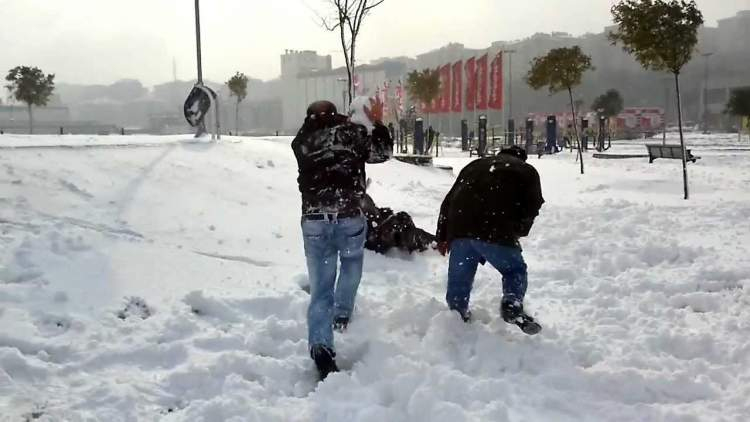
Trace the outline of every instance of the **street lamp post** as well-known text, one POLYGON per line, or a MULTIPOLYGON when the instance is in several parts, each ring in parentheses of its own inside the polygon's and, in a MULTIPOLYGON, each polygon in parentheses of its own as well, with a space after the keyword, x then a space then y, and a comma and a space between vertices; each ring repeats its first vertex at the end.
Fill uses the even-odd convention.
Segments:
POLYGON ((200 22, 200 11, 199 0, 195 0, 195 16, 196 38, 197 62, 197 80, 198 84, 203 84, 202 73, 202 68, 201 45, 200 22))
MULTIPOLYGON (((199 0, 195 0, 195 18, 196 40, 197 82, 193 90, 198 89, 204 92, 206 97, 208 97, 211 103, 214 107, 215 115, 215 133, 211 138, 217 140, 221 139, 220 128, 220 121, 219 102, 216 93, 208 87, 203 84, 202 65, 201 33, 200 24, 200 9, 199 0)), ((202 136, 206 131, 204 117, 201 118, 197 126, 196 138, 202 136)))
MULTIPOLYGON (((510 120, 514 119, 513 113, 512 90, 513 77, 512 70, 512 55, 518 51, 514 49, 505 49, 500 51, 504 54, 508 55, 508 104, 508 121, 504 124, 508 124, 510 120)), ((512 140, 514 136, 513 133, 508 134, 512 140)), ((508 125, 508 129, 510 129, 510 125, 508 125)))
POLYGON ((708 118, 709 114, 708 107, 708 92, 709 70, 709 58, 715 53, 706 53, 701 56, 705 58, 704 90, 703 95, 703 121, 704 131, 708 131, 708 118))

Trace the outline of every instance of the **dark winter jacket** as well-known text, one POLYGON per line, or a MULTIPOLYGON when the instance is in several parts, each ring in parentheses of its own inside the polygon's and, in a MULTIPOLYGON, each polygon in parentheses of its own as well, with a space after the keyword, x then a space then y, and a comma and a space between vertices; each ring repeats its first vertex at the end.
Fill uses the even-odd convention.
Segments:
POLYGON ((539 175, 532 166, 515 157, 505 154, 475 160, 462 170, 455 183, 443 202, 438 220, 437 235, 438 242, 449 242, 458 238, 470 238, 507 246, 520 247, 519 239, 528 235, 534 221, 544 201, 542 196, 539 175))
POLYGON ((363 202, 363 211, 367 220, 367 236, 365 248, 383 254, 394 248, 410 253, 417 252, 422 252, 430 248, 435 241, 435 236, 417 227, 409 214, 405 212, 394 212, 391 208, 378 208, 373 200, 368 194, 363 202))
POLYGON ((388 160, 392 154, 393 143, 387 128, 381 124, 375 124, 372 134, 368 134, 367 129, 363 126, 344 121, 345 116, 340 116, 338 123, 330 127, 320 127, 307 120, 291 144, 297 160, 299 170, 298 183, 302 198, 302 214, 325 212, 350 213, 360 210, 366 189, 365 163, 381 163, 388 160))

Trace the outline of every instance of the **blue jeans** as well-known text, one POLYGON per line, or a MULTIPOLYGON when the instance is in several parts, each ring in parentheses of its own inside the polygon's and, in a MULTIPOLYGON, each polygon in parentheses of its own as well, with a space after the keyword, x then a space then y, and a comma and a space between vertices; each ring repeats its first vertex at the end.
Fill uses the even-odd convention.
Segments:
POLYGON ((303 217, 301 225, 304 238, 304 247, 310 283, 310 303, 308 309, 308 335, 309 345, 323 345, 333 350, 333 318, 343 317, 350 318, 353 310, 358 287, 362 276, 364 249, 367 227, 364 215, 352 218, 325 220, 307 220, 303 217), (340 274, 336 283, 337 265, 340 258, 341 264, 340 274))
POLYGON ((455 310, 464 315, 468 309, 469 302, 475 274, 479 263, 487 261, 502 274, 503 284, 503 301, 516 300, 522 303, 527 289, 527 268, 520 248, 504 246, 473 239, 461 238, 452 241, 450 247, 449 272, 446 300, 450 309, 455 310))

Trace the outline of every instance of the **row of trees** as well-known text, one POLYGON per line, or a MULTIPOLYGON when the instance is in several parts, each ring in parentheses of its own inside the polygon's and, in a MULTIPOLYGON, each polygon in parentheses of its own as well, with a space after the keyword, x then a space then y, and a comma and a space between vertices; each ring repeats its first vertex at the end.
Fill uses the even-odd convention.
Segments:
MULTIPOLYGON (((26 105, 29 118, 29 133, 33 134, 34 123, 33 114, 33 107, 46 106, 51 98, 55 87, 55 74, 45 74, 39 67, 25 66, 18 66, 9 70, 5 78, 7 83, 5 87, 13 99, 26 105)), ((235 131, 238 131, 239 111, 239 105, 247 96, 248 77, 242 73, 238 72, 226 82, 231 96, 236 98, 235 131)))
MULTIPOLYGON (((692 58, 698 41, 697 34, 698 29, 705 21, 694 0, 622 0, 610 9, 617 29, 607 35, 612 43, 621 45, 624 50, 633 55, 645 69, 672 72, 675 81, 680 141, 683 151, 683 169, 684 197, 688 200, 689 194, 681 109, 679 75, 682 69, 692 58)), ((581 174, 585 174, 576 118, 572 90, 581 83, 584 72, 594 69, 590 57, 584 54, 578 46, 569 48, 552 49, 546 56, 535 58, 525 80, 531 87, 537 90, 547 86, 552 94, 567 90, 570 100, 570 105, 574 120, 573 124, 580 162, 581 174)))
MULTIPOLYGON (((622 0, 611 8, 616 30, 607 35, 614 45, 621 45, 624 50, 633 55, 645 69, 672 73, 675 82, 680 142, 683 152, 682 164, 683 172, 684 198, 689 199, 689 193, 684 137, 682 126, 682 113, 680 93, 680 74, 684 66, 692 59, 698 41, 697 32, 704 19, 694 0, 622 0)), ((581 174, 585 174, 583 164, 572 90, 581 83, 582 75, 593 68, 590 57, 584 54, 577 45, 571 48, 552 49, 546 56, 535 58, 525 80, 534 89, 548 87, 551 93, 568 90, 574 121, 573 125, 581 163, 581 174)), ((733 115, 750 117, 750 89, 734 90, 727 106, 727 112, 733 115)), ((609 117, 617 114, 622 108, 622 101, 617 91, 610 91, 595 102, 594 109, 603 109, 603 114, 609 117)))

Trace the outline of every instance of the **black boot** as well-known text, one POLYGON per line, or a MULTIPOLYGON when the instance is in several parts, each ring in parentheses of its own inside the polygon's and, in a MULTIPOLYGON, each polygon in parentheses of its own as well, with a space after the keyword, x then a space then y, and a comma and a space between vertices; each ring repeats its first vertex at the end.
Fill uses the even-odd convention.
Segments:
POLYGON ((320 376, 320 380, 324 380, 331 372, 338 372, 339 370, 335 361, 335 352, 323 345, 313 345, 310 352, 311 357, 314 361, 320 376))
POLYGON ((349 318, 347 317, 336 317, 334 320, 333 325, 333 329, 339 332, 343 333, 347 329, 349 322, 349 318))
POLYGON ((510 324, 516 324, 525 333, 529 335, 534 335, 540 332, 542 328, 533 318, 524 312, 522 302, 514 299, 509 300, 503 300, 501 303, 501 315, 504 321, 510 324))
POLYGON ((461 311, 461 310, 453 308, 452 310, 458 313, 462 320, 466 323, 471 323, 472 321, 472 314, 470 310, 461 311))

